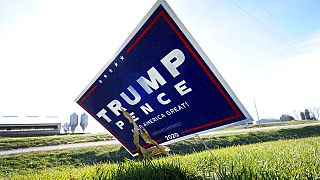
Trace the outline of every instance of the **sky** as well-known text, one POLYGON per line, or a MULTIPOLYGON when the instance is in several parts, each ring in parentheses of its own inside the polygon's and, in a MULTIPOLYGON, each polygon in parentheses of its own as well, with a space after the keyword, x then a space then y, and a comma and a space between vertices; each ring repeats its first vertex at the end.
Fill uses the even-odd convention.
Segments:
MULTIPOLYGON (((152 0, 121 0, 113 1, 97 0, 93 1, 85 0, 57 0, 53 1, 37 0, 0 0, 0 123, 23 122, 47 122, 58 121, 63 123, 69 121, 70 114, 74 112, 81 114, 85 112, 74 101, 82 91, 100 70, 106 64, 156 1, 152 0), (19 116, 17 118, 3 118, 9 115, 19 116), (40 116, 37 118, 24 118, 27 116, 40 116), (47 116, 58 116, 58 118, 47 118, 47 116)), ((254 119, 257 119, 254 102, 256 102, 260 118, 278 118, 285 113, 293 114, 293 110, 302 110, 315 106, 320 106, 320 90, 318 69, 320 65, 320 0, 249 0, 166 0, 216 67, 254 119)), ((90 132, 102 132, 107 131, 90 117, 88 128, 90 132)))

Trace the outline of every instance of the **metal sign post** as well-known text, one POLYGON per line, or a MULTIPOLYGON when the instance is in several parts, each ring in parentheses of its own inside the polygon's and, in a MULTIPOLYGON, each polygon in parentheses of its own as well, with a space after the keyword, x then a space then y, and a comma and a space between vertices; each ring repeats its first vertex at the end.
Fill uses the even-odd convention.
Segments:
MULTIPOLYGON (((131 155, 136 155, 138 151, 133 142, 133 125, 129 123, 121 113, 122 108, 128 111, 140 128, 144 127, 158 144, 168 144, 192 137, 196 135, 225 125, 250 119, 251 117, 209 59, 172 10, 164 0, 159 0, 155 4, 123 44, 112 59, 102 69, 75 101, 105 127, 114 137, 118 139, 131 155)), ((142 148, 150 148, 151 144, 143 143, 142 148)))

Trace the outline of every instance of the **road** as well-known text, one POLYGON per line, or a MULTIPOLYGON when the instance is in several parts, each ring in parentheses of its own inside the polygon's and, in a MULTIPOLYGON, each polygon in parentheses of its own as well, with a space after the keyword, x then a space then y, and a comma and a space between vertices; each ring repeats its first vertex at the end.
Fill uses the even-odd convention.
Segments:
POLYGON ((0 156, 3 155, 10 155, 15 154, 28 153, 44 151, 50 151, 68 149, 81 148, 85 147, 100 146, 111 145, 118 144, 120 143, 116 140, 113 140, 109 141, 100 141, 96 142, 80 143, 63 145, 49 146, 38 147, 24 148, 10 150, 4 151, 0 151, 0 156))
MULTIPOLYGON (((11 155, 15 154, 28 153, 46 151, 50 151, 66 149, 71 149, 87 147, 100 146, 112 145, 117 144, 121 144, 116 140, 113 140, 109 141, 103 141, 84 143, 71 144, 63 145, 50 146, 36 147, 26 148, 16 149, 4 151, 0 151, 0 156, 3 155, 11 155)), ((260 131, 277 130, 281 129, 294 128, 299 128, 309 126, 313 126, 320 125, 320 123, 311 123, 309 124, 288 125, 284 126, 276 126, 257 128, 244 129, 236 130, 223 130, 215 131, 200 135, 201 136, 212 135, 231 134, 242 133, 260 131)))

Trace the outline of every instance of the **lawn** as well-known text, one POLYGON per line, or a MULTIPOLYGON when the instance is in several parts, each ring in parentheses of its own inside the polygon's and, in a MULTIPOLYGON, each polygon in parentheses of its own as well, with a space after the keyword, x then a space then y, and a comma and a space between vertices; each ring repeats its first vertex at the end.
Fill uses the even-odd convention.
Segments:
MULTIPOLYGON (((254 124, 249 127, 254 128, 267 127, 276 126, 282 126, 293 125, 306 124, 319 123, 320 121, 310 120, 295 120, 293 121, 276 122, 275 122, 259 124, 254 124)), ((232 126, 222 129, 225 130, 234 130, 245 129, 245 126, 243 125, 239 125, 241 126, 232 126)))
POLYGON ((74 135, 68 134, 66 135, 42 136, 36 137, 0 137, 0 151, 21 148, 35 147, 48 146, 54 145, 69 144, 78 143, 89 142, 104 141, 108 140, 113 139, 111 135, 105 134, 78 134, 74 135))
MULTIPOLYGON (((67 144, 80 143, 89 142, 104 141, 113 139, 114 138, 110 135, 106 134, 79 134, 71 135, 73 134, 69 134, 65 135, 42 136, 36 137, 1 137, 0 135, 0 151, 21 148, 36 147, 67 144)), ((262 124, 261 127, 277 126, 292 125, 299 124, 303 124, 319 122, 320 121, 302 120, 298 121, 290 121, 286 122, 274 123, 262 124)), ((232 126, 222 130, 229 130, 244 129, 244 126, 232 126)), ((253 125, 253 127, 260 127, 257 125, 253 125)))
MULTIPOLYGON (((26 174, 26 177, 30 177, 34 174, 39 172, 42 177, 47 173, 52 173, 58 176, 71 177, 71 174, 66 173, 66 169, 71 172, 76 171, 78 175, 75 177, 81 177, 86 170, 81 170, 81 168, 87 169, 88 178, 89 177, 94 175, 91 173, 97 173, 95 169, 112 167, 116 168, 120 167, 125 169, 128 160, 131 159, 130 155, 119 145, 112 145, 114 146, 100 147, 95 147, 79 149, 24 154, 20 155, 0 156, 0 177, 6 177, 10 175, 15 178, 19 174, 26 174), (118 163, 124 163, 122 167, 116 164, 118 163), (105 162, 105 164, 97 166, 96 164, 100 164, 105 162), (60 169, 63 172, 59 173, 60 169)), ((304 140, 309 143, 310 141, 319 142, 320 133, 320 126, 311 126, 307 127, 294 129, 286 129, 261 132, 256 132, 234 135, 230 135, 215 137, 216 136, 202 138, 214 154, 223 152, 234 148, 238 149, 244 147, 249 152, 249 147, 253 148, 251 153, 255 152, 255 147, 259 148, 262 144, 255 144, 270 141, 276 141, 271 143, 278 143, 282 141, 283 147, 278 146, 279 149, 269 151, 282 151, 282 149, 286 149, 286 142, 293 144, 293 142, 301 143, 307 153, 309 146, 303 144, 304 140), (239 145, 253 144, 248 146, 241 146, 239 145), (285 139, 295 139, 292 141, 288 141, 285 139), (308 138, 301 140, 300 142, 299 138, 308 138), (314 138, 309 138, 307 137, 316 137, 314 138)), ((170 145, 172 151, 182 164, 180 165, 183 171, 181 173, 188 173, 193 172, 195 168, 197 169, 197 173, 192 175, 198 176, 201 169, 205 170, 199 174, 206 174, 207 171, 203 163, 199 165, 198 159, 200 158, 199 152, 204 153, 210 153, 208 152, 201 152, 206 150, 203 144, 197 138, 193 138, 185 141, 170 145), (197 157, 195 166, 204 168, 198 169, 193 165, 185 165, 184 157, 189 155, 191 160, 193 156, 197 157)), ((315 153, 318 158, 319 144, 316 149, 309 148, 310 152, 315 153)), ((154 162, 155 168, 166 168, 154 162)), ((133 162, 139 164, 138 167, 143 167, 142 162, 133 162)), ((167 166, 171 166, 169 161, 166 161, 167 166)), ((260 150, 265 148, 268 146, 264 145, 260 150)), ((206 162, 207 157, 202 161, 206 162)), ((271 147, 275 145, 269 145, 271 147)), ((176 166, 171 168, 177 168, 176 166)))
POLYGON ((203 179, 207 178, 218 179, 309 179, 320 179, 320 137, 312 137, 299 139, 283 140, 261 143, 240 146, 236 146, 212 150, 211 153, 208 151, 196 152, 185 155, 175 155, 171 157, 156 158, 152 160, 136 161, 129 160, 119 163, 107 163, 75 168, 70 167, 47 169, 23 175, 12 175, 10 179, 124 179, 180 179, 203 179))

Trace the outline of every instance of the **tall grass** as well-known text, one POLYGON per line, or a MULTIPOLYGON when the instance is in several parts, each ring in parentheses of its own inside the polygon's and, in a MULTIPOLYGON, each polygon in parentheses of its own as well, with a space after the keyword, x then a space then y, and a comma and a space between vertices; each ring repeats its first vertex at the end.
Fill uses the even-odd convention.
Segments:
POLYGON ((240 146, 213 151, 213 156, 210 156, 207 152, 203 153, 209 156, 196 160, 198 167, 201 166, 198 170, 205 176, 214 177, 218 179, 297 179, 315 179, 320 178, 320 137, 316 137, 312 138, 289 140, 284 140, 273 142, 240 146), (212 173, 209 176, 208 173, 212 173))
MULTIPOLYGON (((90 148, 76 149, 57 151, 48 152, 30 153, 6 156, 0 156, 0 177, 5 177, 14 174, 27 174, 44 170, 51 168, 58 168, 62 167, 71 169, 86 166, 90 166, 103 163, 119 163, 124 162, 125 159, 132 158, 126 151, 125 149, 118 145, 111 146, 91 147, 90 148)), ((311 127, 307 127, 296 129, 287 129, 272 131, 247 133, 243 134, 207 137, 203 138, 205 142, 210 149, 217 149, 225 147, 236 146, 276 140, 301 138, 308 137, 320 136, 320 126, 313 126, 311 127)), ((198 139, 194 138, 170 145, 172 152, 178 155, 184 155, 206 150, 203 144, 198 139)), ((202 166, 201 163, 195 166, 202 166)))
POLYGON ((87 174, 81 177, 81 179, 103 179, 126 180, 131 179, 142 180, 160 179, 167 180, 176 180, 199 179, 203 179, 199 176, 195 174, 197 173, 191 171, 191 170, 184 167, 177 163, 173 163, 166 161, 153 161, 145 160, 139 162, 129 161, 125 163, 120 164, 112 170, 103 166, 99 165, 95 166, 93 174, 87 174))
POLYGON ((214 179, 291 179, 320 179, 320 137, 313 137, 311 138, 285 140, 224 148, 208 151, 199 152, 186 155, 175 155, 172 157, 157 158, 149 161, 136 161, 128 160, 119 164, 111 163, 100 164, 92 166, 86 166, 79 168, 52 169, 32 173, 24 175, 12 175, 10 179, 138 179, 203 179, 207 178, 214 179))
POLYGON ((40 180, 44 179, 46 180, 67 179, 76 180, 74 179, 93 180, 101 180, 105 179, 122 180, 150 180, 154 179, 169 180, 183 180, 200 179, 204 179, 190 168, 189 168, 178 163, 172 163, 172 161, 162 161, 156 160, 152 161, 148 160, 142 161, 128 161, 118 164, 99 164, 92 166, 87 166, 80 168, 73 168, 68 167, 44 170, 40 172, 36 173, 32 173, 24 175, 16 175, 8 177, 9 179, 18 180, 40 180))

